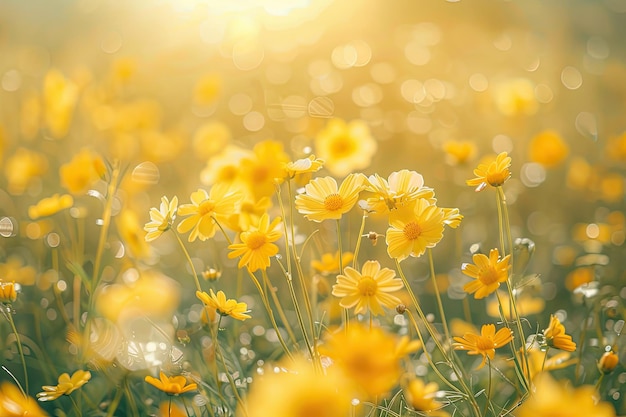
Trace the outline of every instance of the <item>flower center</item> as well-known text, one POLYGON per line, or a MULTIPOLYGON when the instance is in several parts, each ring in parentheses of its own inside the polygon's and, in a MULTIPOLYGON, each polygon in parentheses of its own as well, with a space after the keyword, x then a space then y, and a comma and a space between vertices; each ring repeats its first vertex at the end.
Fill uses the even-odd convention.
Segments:
POLYGON ((486 180, 490 185, 495 187, 500 186, 507 180, 510 174, 509 170, 508 169, 504 169, 504 170, 489 172, 486 176, 486 180))
POLYGON ((329 211, 335 211, 341 209, 343 206, 344 201, 342 197, 338 194, 330 194, 325 198, 324 203, 324 208, 329 211))
POLYGON ((489 338, 485 337, 479 337, 476 344, 477 350, 482 351, 486 351, 495 349, 495 344, 493 340, 489 338))
POLYGON ((479 276, 479 280, 485 285, 489 285, 498 282, 498 274, 496 270, 492 267, 487 267, 489 268, 482 269, 480 272, 479 276))
POLYGON ((204 200, 200 205, 198 211, 201 217, 202 216, 206 215, 213 211, 215 207, 215 204, 210 200, 204 200))
POLYGON ((348 138, 342 137, 333 140, 330 147, 331 154, 336 158, 339 158, 348 156, 354 153, 356 147, 354 142, 348 138))
POLYGON ((247 241, 246 239, 246 244, 250 249, 254 250, 258 249, 264 245, 267 241, 265 234, 264 234, 260 232, 253 232, 248 235, 247 241))
POLYGON ((421 228, 418 223, 414 222, 409 222, 411 223, 406 224, 403 230, 405 237, 409 240, 414 240, 420 237, 422 231, 421 228))
POLYGON ((358 289, 361 295, 366 296, 375 296, 377 288, 377 283, 372 277, 368 276, 363 276, 358 284, 358 289))

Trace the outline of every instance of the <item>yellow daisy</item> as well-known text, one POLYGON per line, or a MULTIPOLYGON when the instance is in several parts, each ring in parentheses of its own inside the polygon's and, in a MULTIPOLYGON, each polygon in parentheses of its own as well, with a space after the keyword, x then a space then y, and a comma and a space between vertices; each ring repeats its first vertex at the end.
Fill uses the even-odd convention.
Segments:
POLYGON ((270 223, 268 214, 266 212, 259 220, 258 226, 253 226, 240 234, 241 243, 230 244, 228 248, 233 251, 227 254, 230 259, 241 257, 238 264, 238 268, 248 267, 251 272, 261 269, 264 270, 270 266, 270 257, 278 253, 278 246, 273 243, 279 239, 282 235, 278 226, 282 219, 276 218, 270 223))
POLYGON ((388 181, 376 174, 369 177, 367 183, 367 190, 375 194, 367 199, 367 203, 374 212, 384 214, 407 206, 419 198, 423 198, 428 200, 434 204, 434 192, 432 188, 425 187, 422 175, 414 171, 403 170, 389 174, 388 181))
POLYGON ((0 302, 14 302, 17 298, 16 286, 14 282, 0 282, 0 302))
POLYGON ((315 140, 315 146, 316 154, 326 162, 325 166, 331 174, 341 177, 348 175, 351 172, 368 167, 377 149, 377 141, 371 136, 369 128, 363 121, 355 120, 348 123, 340 119, 331 119, 323 130, 319 132, 315 140))
POLYGON ((67 194, 62 195, 58 194, 55 194, 50 197, 44 198, 35 205, 29 207, 28 212, 30 218, 35 220, 41 217, 45 217, 53 215, 73 205, 73 199, 71 195, 67 194))
POLYGON ((88 371, 78 370, 70 377, 68 373, 64 373, 58 377, 58 385, 54 386, 43 386, 42 388, 44 391, 37 394, 38 401, 47 401, 54 400, 63 395, 69 395, 73 392, 81 387, 91 379, 91 373, 88 371))
POLYGON ((145 224, 144 229, 147 233, 144 239, 149 242, 155 240, 164 232, 170 229, 176 216, 178 201, 177 197, 175 195, 170 202, 167 197, 163 196, 161 200, 160 208, 158 210, 155 208, 150 208, 150 215, 151 221, 145 224))
POLYGON ((547 346, 571 352, 576 351, 576 343, 572 341, 572 336, 565 334, 565 328, 557 317, 553 315, 551 315, 549 327, 543 331, 543 333, 547 346))
POLYGON ((319 222, 328 219, 340 219, 342 215, 351 210, 358 200, 359 194, 363 188, 365 177, 361 174, 351 174, 347 176, 339 187, 335 179, 331 177, 316 178, 308 183, 305 187, 305 194, 296 195, 295 203, 296 209, 309 220, 319 222))
POLYGON ((204 189, 199 189, 191 194, 191 204, 183 204, 178 209, 178 216, 189 216, 179 223, 177 229, 179 233, 185 233, 191 230, 188 241, 193 242, 198 238, 203 241, 214 236, 217 230, 216 221, 223 222, 234 210, 236 205, 242 197, 242 193, 232 190, 228 185, 220 184, 215 184, 208 193, 204 189))
POLYGON ((249 157, 241 159, 240 172, 241 170, 240 178, 247 186, 250 192, 257 200, 263 197, 270 197, 275 193, 277 184, 280 184, 286 176, 285 169, 285 164, 289 162, 289 157, 284 151, 282 142, 267 140, 256 144, 253 149, 253 154, 249 157))
POLYGON ((440 417, 449 416, 447 412, 438 410, 444 406, 443 404, 436 400, 436 394, 440 387, 434 382, 426 383, 421 379, 413 377, 404 389, 404 395, 409 405, 415 410, 432 417, 436 416, 440 417))
POLYGON ((355 314, 365 313, 369 310, 374 315, 385 315, 383 306, 393 309, 402 302, 399 298, 389 293, 400 290, 403 286, 402 280, 395 278, 395 272, 388 268, 381 268, 378 261, 366 261, 360 273, 356 270, 350 267, 345 267, 343 275, 338 275, 336 283, 333 287, 332 294, 337 297, 341 298, 340 305, 345 308, 350 308, 355 307, 355 314))
POLYGON ((396 218, 390 218, 390 226, 387 230, 386 235, 387 250, 390 257, 395 258, 401 261, 410 256, 417 257, 421 256, 428 248, 432 248, 442 239, 443 235, 445 214, 443 210, 435 205, 431 205, 426 199, 419 199, 415 204, 412 211, 396 218))
POLYGON ((499 253, 498 249, 491 249, 489 257, 483 254, 473 254, 473 264, 464 263, 461 268, 463 273, 468 276, 474 278, 474 280, 464 285, 463 290, 470 294, 474 294, 476 299, 481 299, 496 291, 502 282, 506 282, 508 278, 510 255, 505 256, 503 259, 499 259, 499 253))
POLYGON ((187 379, 181 375, 170 377, 166 376, 163 371, 160 371, 160 379, 150 376, 146 376, 145 381, 153 386, 169 395, 179 395, 188 392, 193 391, 197 389, 197 383, 187 383, 187 379))
POLYGON ((247 304, 243 302, 238 302, 234 299, 227 299, 223 291, 218 291, 216 295, 211 288, 209 293, 197 291, 196 296, 206 305, 210 307, 215 308, 218 313, 223 316, 229 316, 237 320, 241 320, 242 321, 252 317, 246 313, 248 310, 247 304))
POLYGON ((488 357, 491 361, 495 355, 495 349, 502 347, 511 341, 513 337, 511 330, 507 328, 502 328, 496 333, 494 324, 487 324, 482 326, 480 335, 471 333, 467 333, 462 337, 453 337, 454 341, 453 346, 455 350, 466 350, 469 355, 482 355, 483 360, 477 369, 482 368, 486 363, 488 357))
POLYGON ((476 187, 476 191, 481 191, 488 185, 495 187, 502 186, 508 179, 511 175, 510 169, 511 159, 507 154, 507 152, 503 152, 498 154, 494 162, 488 163, 481 163, 473 172, 476 178, 465 181, 467 185, 476 187))
POLYGON ((324 159, 316 159, 315 155, 310 155, 306 158, 300 159, 295 161, 289 162, 285 164, 285 170, 288 178, 292 178, 296 176, 301 174, 317 172, 323 167, 324 163, 324 159))

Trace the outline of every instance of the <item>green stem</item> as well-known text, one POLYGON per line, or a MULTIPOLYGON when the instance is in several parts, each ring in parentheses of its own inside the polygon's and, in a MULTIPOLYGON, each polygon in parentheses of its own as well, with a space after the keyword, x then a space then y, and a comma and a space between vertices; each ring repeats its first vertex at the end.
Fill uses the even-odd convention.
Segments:
POLYGON ((446 341, 450 341, 451 339, 444 310, 442 301, 438 287, 437 281, 435 273, 434 264, 432 253, 432 249, 428 247, 428 254, 430 269, 430 273, 432 281, 436 296, 439 311, 443 325, 446 341))
POLYGON ((492 372, 491 361, 489 357, 487 357, 488 371, 488 384, 486 394, 486 400, 484 409, 482 415, 485 416, 487 415, 487 410, 489 409, 489 405, 491 400, 492 378, 492 372))
MULTIPOLYGON (((337 219, 336 223, 337 227, 338 252, 339 254, 339 273, 342 274, 344 266, 343 261, 342 238, 341 232, 340 219, 337 219)), ((349 312, 347 308, 343 308, 343 320, 344 328, 347 335, 349 327, 349 312)))
POLYGON ((28 376, 24 354, 20 338, 18 333, 11 312, 12 308, 9 304, 8 308, 8 312, 4 309, 6 308, 3 304, 3 312, 8 321, 13 332, 15 336, 18 350, 20 357, 22 365, 24 376, 25 391, 29 393, 29 383, 28 376))
POLYGON ((123 394, 123 390, 122 390, 117 389, 116 392, 115 396, 108 409, 107 416, 105 417, 113 417, 116 410, 119 405, 121 398, 123 394))
MULTIPOLYGON (((273 302, 276 307, 278 314, 283 323, 288 334, 294 345, 298 348, 297 340, 291 326, 288 321, 274 287, 271 282, 265 270, 261 271, 265 285, 272 297, 273 302)), ((305 341, 309 347, 308 339, 306 337, 306 332, 302 332, 305 334, 305 341)), ((297 307, 297 303, 294 299, 294 303, 297 307)), ((303 326, 303 324, 300 320, 300 326, 303 326)), ((294 296, 295 298, 295 294, 291 294, 293 299, 294 296)))
POLYGON ((202 292, 202 289, 192 260, 186 248, 179 235, 172 226, 171 229, 175 236, 181 248, 190 267, 193 276, 197 291, 202 292))
MULTIPOLYGON (((225 361, 223 353, 222 353, 219 341, 219 336, 216 336, 215 343, 216 353, 219 358, 221 362, 230 385, 237 402, 239 405, 245 417, 247 417, 248 413, 246 405, 239 394, 236 384, 229 370, 225 361)), ((219 321, 218 323, 218 333, 219 331, 219 321)), ((220 319, 221 322, 221 316, 220 319)))
POLYGON ((365 222, 367 217, 367 211, 364 211, 362 218, 360 229, 358 234, 357 241, 355 248, 352 267, 356 269, 357 268, 358 260, 358 256, 362 240, 363 235, 365 228, 365 222))
POLYGON ((70 396, 67 397, 71 400, 74 409, 77 416, 82 416, 81 410, 79 408, 74 399, 70 396))

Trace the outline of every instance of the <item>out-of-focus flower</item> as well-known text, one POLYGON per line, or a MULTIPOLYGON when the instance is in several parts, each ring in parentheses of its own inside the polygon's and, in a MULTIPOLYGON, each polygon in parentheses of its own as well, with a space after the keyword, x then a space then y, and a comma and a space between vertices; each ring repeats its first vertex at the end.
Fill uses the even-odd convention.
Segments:
POLYGON ((144 229, 147 233, 144 239, 148 242, 155 240, 164 232, 170 229, 176 216, 178 205, 178 199, 175 195, 170 202, 165 195, 161 199, 160 209, 152 208, 150 210, 150 215, 151 221, 145 224, 144 229))
POLYGON ((213 104, 218 97, 222 86, 222 78, 217 74, 206 74, 199 79, 196 83, 193 90, 193 97, 195 105, 205 106, 213 104))
POLYGON ((547 346, 571 352, 576 351, 576 343, 572 341, 572 337, 566 334, 564 326, 555 315, 551 315, 549 327, 542 332, 547 346))
POLYGON ((242 302, 238 302, 234 299, 227 299, 223 291, 218 291, 216 295, 211 288, 210 290, 210 295, 205 292, 197 291, 196 296, 206 305, 213 308, 222 316, 229 316, 237 320, 241 320, 242 321, 252 317, 245 313, 248 312, 248 307, 246 303, 242 302))
POLYGON ((484 358, 481 363, 476 369, 481 369, 486 363, 488 357, 492 361, 495 356, 495 350, 509 343, 513 339, 513 334, 509 328, 502 328, 496 332, 494 324, 487 324, 482 326, 480 335, 471 333, 467 333, 462 337, 453 337, 454 341, 453 346, 455 350, 466 350, 469 355, 480 355, 484 358))
POLYGON ((182 410, 179 406, 168 401, 163 401, 159 406, 159 412, 158 417, 188 417, 188 413, 183 409, 182 410))
MULTIPOLYGON (((518 314, 522 317, 524 317, 542 312, 545 307, 545 300, 540 297, 534 297, 524 292, 516 300, 516 307, 518 314)), ((487 314, 491 317, 499 319, 504 313, 504 317, 510 320, 515 318, 511 311, 511 305, 508 294, 498 294, 502 304, 501 306, 497 298, 489 299, 487 303, 487 314)))
POLYGON ((51 136, 58 139, 66 136, 69 130, 71 123, 75 106, 78 98, 79 92, 78 86, 73 82, 65 77, 61 72, 55 69, 51 69, 45 74, 43 85, 44 121, 47 128, 51 136))
POLYGON ((228 252, 228 258, 233 259, 237 257, 241 257, 238 264, 238 268, 248 267, 251 272, 261 269, 264 270, 270 266, 270 257, 278 254, 278 246, 273 243, 279 239, 282 234, 278 228, 281 218, 276 218, 270 223, 268 214, 266 212, 259 220, 258 225, 250 227, 247 231, 240 233, 240 237, 241 243, 230 244, 228 247, 232 252, 228 252))
POLYGON ((608 141, 606 147, 606 154, 609 159, 617 161, 626 161, 626 132, 616 136, 611 136, 608 141))
POLYGON ((410 256, 415 257, 419 257, 425 252, 427 248, 432 248, 442 239, 444 227, 444 211, 435 205, 430 204, 426 199, 418 199, 415 204, 412 211, 409 213, 404 212, 400 215, 390 220, 390 226, 387 230, 386 235, 387 250, 390 257, 395 258, 401 261, 410 256))
POLYGON ((23 261, 20 257, 13 255, 14 256, 9 256, 5 263, 0 263, 0 277, 2 277, 4 282, 14 282, 24 286, 34 285, 36 280, 37 274, 36 270, 32 266, 24 265, 23 261))
POLYGON ((84 148, 77 154, 73 157, 71 161, 61 166, 59 170, 61 185, 73 194, 79 194, 83 193, 97 180, 104 176, 106 168, 101 157, 88 149, 84 148))
POLYGON ((298 175, 317 172, 322 168, 324 164, 324 160, 320 159, 316 159, 315 155, 309 155, 308 157, 294 161, 289 162, 285 164, 285 171, 288 178, 292 178, 298 175))
POLYGON ((38 393, 37 397, 39 401, 49 401, 54 400, 63 395, 70 395, 70 394, 84 385, 91 379, 91 374, 89 371, 77 370, 71 376, 67 373, 61 374, 58 379, 58 385, 54 386, 42 386, 43 392, 38 393))
POLYGON ((501 186, 508 180, 511 175, 510 169, 511 159, 505 151, 497 155, 495 160, 489 163, 480 163, 476 169, 473 172, 476 177, 466 181, 467 185, 476 187, 476 191, 480 191, 488 185, 495 187, 501 186))
POLYGON ((17 298, 17 294, 14 282, 0 282, 0 302, 9 302, 7 303, 14 302, 17 298))
POLYGON ((494 102, 497 109, 505 116, 530 115, 534 114, 538 108, 538 104, 535 97, 534 86, 532 82, 525 78, 515 78, 504 80, 495 84, 492 90, 494 102))
POLYGON ((316 371, 309 361, 301 357, 279 366, 280 372, 267 372, 263 375, 255 378, 251 385, 250 393, 247 399, 248 409, 245 414, 243 410, 238 409, 237 417, 265 417, 269 416, 276 417, 343 417, 349 414, 351 407, 352 393, 349 387, 350 381, 335 369, 331 367, 322 373, 316 371), (280 391, 280 401, 275 395, 280 391))
POLYGON ((46 417, 49 415, 42 410, 37 402, 32 397, 26 396, 15 385, 5 381, 0 387, 0 414, 4 417, 46 417))
POLYGON ((339 219, 346 213, 352 209, 358 200, 359 194, 363 190, 365 177, 361 174, 351 174, 347 176, 339 187, 335 179, 331 177, 316 178, 308 183, 305 187, 305 193, 296 196, 295 203, 296 209, 309 220, 319 222, 328 219, 339 219))
POLYGON ((539 133, 532 138, 529 144, 528 153, 529 151, 529 159, 546 167, 551 168, 557 166, 565 160, 569 153, 569 148, 567 144, 563 139, 559 133, 553 130, 546 130, 539 133))
POLYGON ((573 365, 577 362, 577 358, 571 358, 571 354, 568 352, 559 352, 556 354, 546 357, 546 352, 539 349, 534 345, 526 350, 526 361, 522 356, 522 351, 519 352, 519 360, 525 375, 529 375, 531 380, 541 373, 560 369, 573 365), (530 370, 530 373, 526 372, 526 362, 530 370))
POLYGON ((112 80, 114 84, 121 86, 127 84, 137 72, 137 61, 131 57, 120 57, 113 62, 111 66, 110 75, 112 80))
POLYGON ((281 142, 270 140, 266 140, 256 144, 253 149, 253 156, 241 159, 241 173, 240 178, 246 185, 250 193, 257 199, 264 197, 270 197, 275 193, 277 184, 281 183, 285 177, 285 165, 289 160, 289 156, 285 153, 281 142))
POLYGON ((355 307, 355 314, 365 313, 369 310, 374 315, 385 315, 383 306, 393 310, 402 301, 397 297, 389 293, 403 289, 403 284, 401 280, 395 277, 395 272, 388 268, 381 268, 379 261, 367 261, 360 272, 350 267, 346 267, 342 274, 338 275, 336 283, 333 287, 332 294, 337 297, 341 298, 340 305, 345 308, 350 308, 355 307))
POLYGON ((236 204, 241 200, 242 194, 236 190, 232 189, 227 185, 221 184, 215 184, 209 192, 199 189, 191 194, 191 204, 184 204, 179 206, 178 211, 178 216, 189 216, 181 221, 177 227, 178 232, 185 233, 191 230, 188 240, 192 242, 198 238, 203 241, 213 237, 217 231, 216 222, 223 223, 235 209, 236 204))
POLYGON ((197 383, 188 383, 187 379, 182 375, 167 377, 163 371, 160 371, 160 378, 158 379, 149 375, 145 377, 145 381, 168 395, 179 395, 188 392, 193 391, 197 389, 197 383))
POLYGON ((549 373, 544 372, 533 379, 534 389, 531 396, 514 412, 517 417, 538 417, 573 416, 615 417, 616 413, 614 408, 611 404, 604 402, 597 402, 595 398, 596 390, 591 386, 583 386, 575 388, 568 382, 557 382, 551 377, 549 373))
POLYGON ((464 285, 463 290, 470 294, 474 294, 476 299, 484 298, 498 289, 501 283, 506 282, 508 278, 510 255, 506 256, 500 260, 498 249, 491 249, 488 257, 483 254, 474 254, 472 259, 474 263, 472 264, 464 263, 461 268, 464 274, 475 279, 464 285))
POLYGON ((151 248, 144 238, 145 234, 140 222, 137 213, 128 209, 123 209, 115 218, 115 220, 119 236, 125 243, 132 256, 138 259, 144 259, 150 256, 151 252, 151 248))
POLYGON ((223 151, 213 157, 208 161, 207 165, 202 171, 200 176, 202 184, 210 185, 218 183, 233 184, 237 182, 243 183, 242 176, 241 164, 244 159, 251 159, 255 155, 249 150, 232 145, 228 145, 223 151))
POLYGON ((569 291, 573 291, 582 285, 587 284, 595 280, 594 268, 590 267, 581 267, 575 269, 568 273, 565 279, 565 286, 569 291))
POLYGON ((475 143, 470 141, 448 141, 443 144, 443 149, 446 154, 446 161, 451 165, 458 165, 463 164, 473 159, 477 151, 475 143))
POLYGON ((204 279, 208 281, 216 281, 221 277, 222 273, 222 271, 218 269, 211 267, 206 268, 201 274, 204 279))
POLYGON ((436 394, 440 387, 435 382, 425 383, 421 378, 412 378, 403 390, 404 396, 409 405, 416 411, 431 417, 446 417, 450 414, 442 410, 443 404, 436 400, 436 394))
POLYGON ((194 152, 194 156, 199 159, 205 161, 219 152, 227 146, 231 139, 231 133, 229 128, 226 124, 216 121, 210 121, 200 126, 195 132, 192 139, 192 144, 194 152))
POLYGON ((41 154, 29 150, 25 148, 18 148, 13 155, 7 159, 4 171, 8 184, 8 192, 14 195, 22 195, 35 178, 42 176, 46 172, 48 164, 47 159, 41 154))
POLYGON ((622 201, 624 196, 624 178, 622 173, 616 173, 612 172, 602 176, 599 181, 600 198, 604 201, 608 203, 616 203, 622 201))
POLYGON ((318 133, 315 140, 315 148, 316 154, 326 162, 325 166, 331 174, 341 177, 345 176, 354 171, 363 169, 369 166, 371 160, 377 149, 377 143, 370 133, 369 127, 362 120, 354 120, 348 123, 341 119, 331 119, 323 130, 318 133))
POLYGON ((146 130, 140 131, 138 135, 140 140, 142 153, 144 158, 155 163, 161 163, 175 161, 183 151, 187 143, 187 139, 179 132, 174 130, 168 131, 155 130, 146 130))
POLYGON ((34 220, 43 217, 50 216, 72 206, 73 204, 73 199, 71 195, 67 194, 62 195, 58 194, 54 194, 53 196, 42 199, 35 205, 29 207, 28 212, 30 218, 34 220))
POLYGON ((616 368, 619 363, 619 356, 615 352, 611 351, 606 351, 601 357, 598 362, 598 369, 603 373, 607 374, 612 372, 616 368))
POLYGON ((311 261, 311 266, 319 273, 326 276, 327 275, 339 272, 342 268, 340 266, 340 260, 342 260, 344 266, 349 264, 353 259, 354 254, 351 252, 343 252, 341 258, 338 250, 337 252, 333 253, 326 253, 322 254, 321 259, 316 261, 316 259, 311 261))
POLYGON ((594 170, 584 157, 573 157, 570 161, 566 179, 566 183, 568 187, 574 190, 586 190, 589 185, 592 181, 595 174, 594 170))
POLYGON ((369 329, 357 324, 351 324, 347 331, 341 331, 334 334, 328 339, 326 344, 320 346, 320 352, 330 357, 338 368, 340 368, 347 377, 368 396, 372 397, 385 394, 397 384, 403 371, 399 361, 404 356, 419 348, 419 345, 411 344, 409 348, 397 349, 399 342, 398 338, 378 327, 369 329))
POLYGON ((366 183, 367 187, 366 190, 375 194, 367 199, 367 203, 374 212, 382 214, 388 214, 397 210, 401 210, 420 198, 425 199, 434 204, 434 192, 432 188, 425 187, 422 175, 414 171, 403 170, 389 174, 388 181, 376 174, 370 176, 366 183))
POLYGON ((262 215, 269 211, 272 206, 272 200, 268 197, 263 197, 256 201, 252 195, 248 195, 239 201, 234 211, 226 220, 224 224, 233 231, 240 232, 248 230, 252 226, 258 223, 262 215))

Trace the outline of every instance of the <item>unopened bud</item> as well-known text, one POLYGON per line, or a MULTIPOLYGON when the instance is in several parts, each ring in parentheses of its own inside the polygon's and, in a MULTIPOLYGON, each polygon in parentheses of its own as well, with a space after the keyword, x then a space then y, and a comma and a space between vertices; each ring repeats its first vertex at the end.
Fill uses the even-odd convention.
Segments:
POLYGON ((398 304, 396 308, 396 312, 399 314, 404 314, 407 308, 406 305, 402 304, 398 304))
POLYGON ((604 353, 598 362, 598 367, 600 371, 606 374, 611 372, 615 369, 619 362, 619 358, 617 354, 612 351, 609 351, 604 353))

